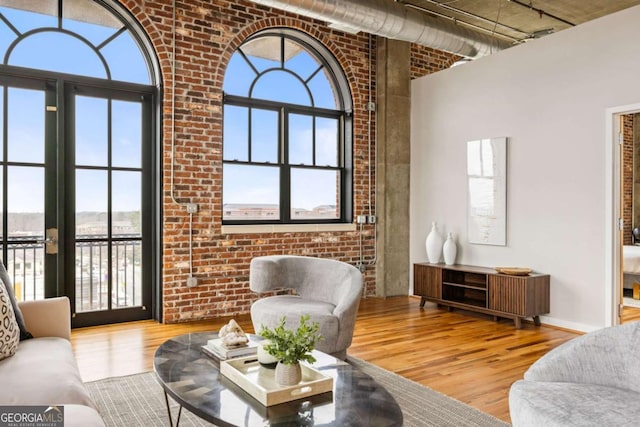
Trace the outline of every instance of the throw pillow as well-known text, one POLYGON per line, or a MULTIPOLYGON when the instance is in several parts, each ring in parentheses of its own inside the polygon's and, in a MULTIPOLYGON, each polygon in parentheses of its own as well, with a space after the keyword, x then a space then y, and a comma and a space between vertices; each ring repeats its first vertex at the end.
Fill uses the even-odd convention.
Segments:
POLYGON ((14 355, 17 350, 20 336, 20 333, 9 297, 4 284, 0 284, 0 360, 1 360, 14 355))
POLYGON ((33 337, 28 331, 23 317, 16 300, 13 290, 13 286, 10 278, 2 262, 0 260, 0 280, 4 285, 5 290, 7 294, 14 312, 15 319, 19 327, 20 341, 33 338, 33 337))

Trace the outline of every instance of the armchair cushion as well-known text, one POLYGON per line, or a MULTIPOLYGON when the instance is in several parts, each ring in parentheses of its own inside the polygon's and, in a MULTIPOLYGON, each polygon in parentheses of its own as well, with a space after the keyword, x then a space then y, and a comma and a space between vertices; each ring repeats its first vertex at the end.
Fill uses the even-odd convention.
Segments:
MULTIPOLYGON (((262 325, 270 327, 278 324, 283 315, 287 317, 286 326, 289 329, 296 329, 299 325, 300 317, 305 314, 310 316, 309 323, 318 322, 320 326, 319 332, 323 339, 318 343, 317 348, 329 353, 336 352, 335 344, 339 333, 339 325, 338 318, 333 314, 335 307, 333 304, 323 302, 304 299, 299 296, 283 295, 260 299, 255 302, 251 308, 252 316, 260 319, 262 325)), ((256 329, 257 334, 260 329, 256 329)))

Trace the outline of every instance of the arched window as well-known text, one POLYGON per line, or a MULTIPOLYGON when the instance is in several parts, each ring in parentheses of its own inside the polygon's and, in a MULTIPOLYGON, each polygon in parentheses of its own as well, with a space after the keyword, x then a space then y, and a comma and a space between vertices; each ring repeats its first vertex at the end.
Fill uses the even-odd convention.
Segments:
POLYGON ((255 34, 243 43, 232 56, 227 68, 224 80, 223 183, 223 224, 257 223, 352 222, 352 140, 351 97, 346 78, 336 60, 322 44, 304 33, 290 29, 269 29, 255 34))
POLYGON ((70 297, 74 326, 150 318, 156 306, 152 298, 153 279, 158 260, 153 248, 158 230, 155 220, 159 204, 159 185, 155 179, 159 165, 158 133, 159 67, 148 39, 135 19, 116 0, 0 0, 0 256, 14 279, 15 293, 25 300, 62 295, 70 297))

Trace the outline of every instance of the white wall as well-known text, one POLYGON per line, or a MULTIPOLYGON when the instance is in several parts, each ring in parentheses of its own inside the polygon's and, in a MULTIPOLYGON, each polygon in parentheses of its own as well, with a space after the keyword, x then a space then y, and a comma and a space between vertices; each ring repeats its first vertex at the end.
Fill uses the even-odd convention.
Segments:
POLYGON ((608 322, 606 297, 613 285, 606 268, 611 230, 607 230, 607 209, 611 209, 610 192, 606 185, 611 166, 607 161, 606 109, 640 102, 640 6, 516 47, 470 63, 415 80, 412 85, 411 212, 411 263, 426 261, 424 242, 432 221, 439 222, 441 233, 451 231, 458 237, 458 263, 489 266, 525 266, 551 275, 551 312, 542 322, 586 331, 605 326, 608 322), (466 217, 466 140, 508 136, 507 247, 467 244, 466 217))

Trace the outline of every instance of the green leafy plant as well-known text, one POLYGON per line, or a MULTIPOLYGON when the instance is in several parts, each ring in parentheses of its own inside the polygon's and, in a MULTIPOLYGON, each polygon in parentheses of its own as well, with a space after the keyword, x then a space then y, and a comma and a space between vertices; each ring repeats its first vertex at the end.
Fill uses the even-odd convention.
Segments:
POLYGON ((294 364, 300 361, 304 361, 312 363, 316 360, 310 353, 315 347, 315 345, 323 338, 319 333, 319 322, 307 323, 311 317, 307 314, 300 317, 300 325, 295 331, 285 328, 286 316, 282 317, 278 325, 271 330, 263 325, 258 334, 271 342, 263 347, 265 351, 285 364, 294 364))

